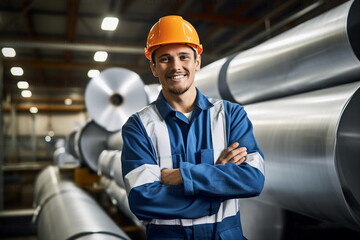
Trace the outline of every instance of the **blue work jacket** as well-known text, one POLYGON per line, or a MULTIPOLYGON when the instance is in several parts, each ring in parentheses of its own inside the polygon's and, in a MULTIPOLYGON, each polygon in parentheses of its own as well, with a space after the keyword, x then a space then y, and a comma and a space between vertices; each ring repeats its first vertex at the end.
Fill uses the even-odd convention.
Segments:
POLYGON ((173 109, 166 101, 161 92, 156 101, 137 113, 131 116, 122 128, 122 134, 124 143, 121 156, 123 174, 129 201, 130 208, 137 217, 147 223, 147 239, 244 239, 241 228, 238 198, 246 198, 259 195, 264 185, 264 165, 263 154, 259 148, 253 135, 252 126, 243 107, 237 104, 222 100, 208 98, 197 89, 196 105, 193 110, 190 120, 182 113, 173 109), (241 147, 246 147, 248 153, 247 160, 239 165, 233 163, 221 164, 215 164, 222 151, 234 142, 239 142, 241 147), (166 185, 161 183, 161 172, 162 168, 180 168, 184 184, 179 185, 166 185))

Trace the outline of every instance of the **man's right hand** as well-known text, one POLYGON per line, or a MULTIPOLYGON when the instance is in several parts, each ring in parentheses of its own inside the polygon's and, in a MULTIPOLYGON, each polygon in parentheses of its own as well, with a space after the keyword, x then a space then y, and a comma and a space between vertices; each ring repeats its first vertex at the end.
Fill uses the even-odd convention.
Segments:
POLYGON ((219 158, 216 162, 216 164, 225 164, 230 162, 234 163, 238 165, 246 161, 247 151, 248 150, 244 147, 238 147, 240 143, 236 142, 232 144, 223 151, 219 158))

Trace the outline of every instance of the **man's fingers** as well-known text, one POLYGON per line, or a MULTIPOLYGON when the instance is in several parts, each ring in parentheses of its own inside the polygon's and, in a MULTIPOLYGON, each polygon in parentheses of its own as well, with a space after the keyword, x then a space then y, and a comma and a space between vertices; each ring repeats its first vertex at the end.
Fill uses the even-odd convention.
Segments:
POLYGON ((225 150, 217 162, 217 164, 225 164, 229 162, 238 163, 239 161, 239 164, 243 162, 245 160, 240 160, 247 155, 247 151, 246 147, 242 147, 236 148, 240 145, 236 142, 235 142, 226 149, 225 150))
POLYGON ((246 151, 246 147, 244 151, 244 149, 239 150, 237 154, 232 157, 229 161, 229 162, 233 162, 236 163, 240 161, 241 161, 241 163, 246 160, 247 153, 246 151))

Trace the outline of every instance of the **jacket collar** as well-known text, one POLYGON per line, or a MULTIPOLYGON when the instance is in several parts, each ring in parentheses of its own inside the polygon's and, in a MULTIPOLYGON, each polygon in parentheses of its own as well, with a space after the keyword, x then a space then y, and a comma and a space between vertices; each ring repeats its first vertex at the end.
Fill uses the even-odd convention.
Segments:
MULTIPOLYGON (((157 99, 154 103, 163 119, 167 119, 166 118, 169 114, 173 112, 176 114, 177 111, 172 108, 168 103, 164 97, 162 91, 161 91, 157 99)), ((210 108, 214 105, 209 101, 207 97, 201 93, 197 88, 197 92, 196 103, 193 113, 199 111, 199 112, 210 108)))

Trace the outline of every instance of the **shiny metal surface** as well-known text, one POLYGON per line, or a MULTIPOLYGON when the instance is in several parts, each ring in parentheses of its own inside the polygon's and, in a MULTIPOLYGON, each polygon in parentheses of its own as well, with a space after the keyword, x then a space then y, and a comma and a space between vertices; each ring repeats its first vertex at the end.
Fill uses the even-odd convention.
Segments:
POLYGON ((144 107, 148 102, 147 95, 144 89, 144 85, 139 75, 132 71, 122 68, 110 68, 101 72, 99 76, 91 79, 86 88, 85 93, 85 102, 87 110, 91 118, 98 124, 109 131, 119 131, 130 115, 144 107))
POLYGON ((245 198, 240 200, 241 223, 244 236, 248 239, 255 240, 280 240, 285 239, 283 235, 284 229, 286 229, 286 223, 285 210, 277 207, 273 205, 266 204, 257 200, 253 198, 245 199, 245 198))
MULTIPOLYGON (((83 190, 76 186, 74 182, 63 180, 64 178, 61 174, 60 176, 58 167, 50 166, 43 170, 37 177, 35 187, 35 205, 37 209, 35 216, 35 222, 37 226, 37 239, 42 240, 53 240, 76 239, 81 236, 86 236, 99 233, 113 237, 109 238, 118 237, 114 239, 129 239, 129 237, 121 230, 92 198, 83 190)), ((101 239, 108 239, 106 238, 98 238, 101 239)))
MULTIPOLYGON (((358 1, 350 1, 338 7, 290 30, 254 48, 241 53, 230 63, 227 77, 227 81, 232 94, 237 102, 244 104, 266 100, 327 87, 358 80, 360 73, 360 61, 356 56, 351 44, 360 45, 349 38, 347 26, 353 23, 348 23, 349 15, 356 16, 359 20, 360 5, 358 1)), ((360 35, 360 23, 352 29, 360 35)))
POLYGON ((103 233, 93 233, 83 236, 77 237, 76 240, 111 240, 128 239, 126 238, 119 237, 117 236, 113 236, 109 234, 103 233))
POLYGON ((78 142, 79 153, 81 161, 85 163, 89 168, 95 172, 97 172, 98 166, 98 159, 102 151, 107 148, 107 142, 109 137, 112 133, 108 131, 104 128, 97 124, 93 121, 89 121, 80 131, 78 142))
POLYGON ((195 84, 206 96, 219 99, 222 98, 219 88, 220 75, 220 71, 227 60, 227 58, 223 58, 208 65, 203 67, 196 73, 195 78, 195 84))
POLYGON ((262 201, 302 214, 326 221, 332 222, 356 229, 360 229, 360 148, 360 82, 356 82, 339 86, 275 100, 248 105, 245 108, 254 126, 254 132, 257 140, 265 155, 266 165, 265 171, 266 175, 265 187, 260 197, 262 201))
POLYGON ((116 205, 122 213, 123 213, 128 217, 139 227, 143 229, 145 229, 145 227, 131 211, 128 203, 128 199, 126 190, 118 185, 115 181, 111 181, 106 191, 108 195, 111 199, 114 205, 116 205))
POLYGON ((107 149, 112 150, 121 150, 123 145, 123 141, 121 133, 121 131, 116 131, 118 132, 115 132, 108 137, 107 144, 107 149))
POLYGON ((112 179, 114 176, 114 156, 116 155, 117 151, 118 150, 103 150, 100 155, 98 161, 98 172, 97 170, 98 175, 105 176, 108 178, 112 179))
POLYGON ((113 166, 114 170, 114 174, 113 178, 119 187, 120 186, 121 188, 125 188, 125 186, 122 173, 121 153, 121 151, 118 151, 114 157, 114 164, 113 166))
POLYGON ((197 81, 197 86, 207 95, 213 97, 221 96, 221 98, 237 102, 244 105, 328 87, 357 81, 360 74, 360 14, 360 1, 349 1, 327 12, 271 39, 255 47, 225 59, 221 59, 214 63, 201 69, 197 74, 202 81, 197 81))
POLYGON ((160 92, 162 87, 161 88, 161 84, 148 84, 150 85, 145 85, 144 87, 147 94, 148 100, 149 104, 150 103, 156 100, 160 92))
POLYGON ((110 218, 95 201, 84 192, 81 193, 77 192, 68 192, 54 196, 44 207, 37 221, 38 240, 45 240, 51 239, 55 240, 73 239, 77 236, 87 235, 91 233, 108 233, 121 239, 129 239, 127 236, 110 218))

